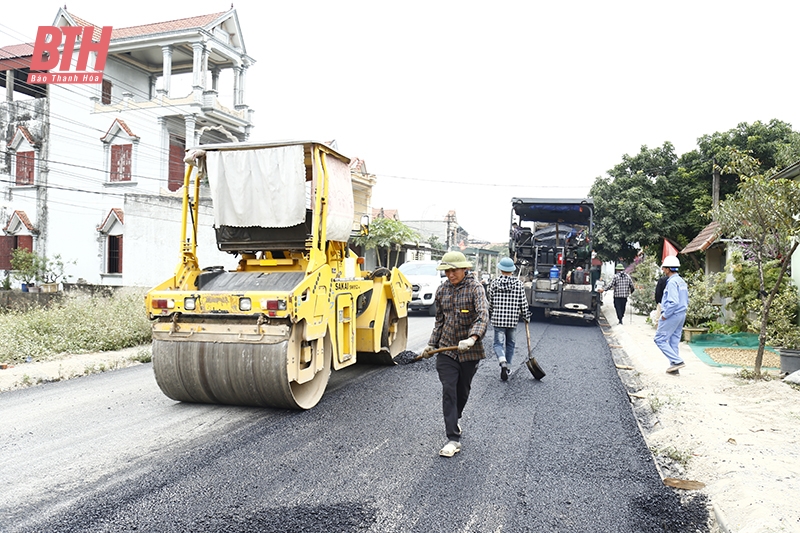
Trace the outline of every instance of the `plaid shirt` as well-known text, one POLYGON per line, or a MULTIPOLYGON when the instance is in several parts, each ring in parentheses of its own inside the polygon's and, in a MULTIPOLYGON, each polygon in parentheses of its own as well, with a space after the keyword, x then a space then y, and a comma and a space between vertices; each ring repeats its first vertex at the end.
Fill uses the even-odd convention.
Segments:
POLYGON ((633 286, 633 280, 628 274, 622 271, 616 273, 606 290, 613 288, 614 290, 613 296, 616 298, 627 298, 631 295, 633 286))
POLYGON ((491 325, 497 328, 515 328, 521 317, 526 321, 530 321, 530 308, 521 282, 517 277, 502 275, 492 280, 487 292, 491 325))
POLYGON ((488 305, 483 287, 469 271, 464 278, 460 283, 454 285, 447 280, 439 286, 435 297, 436 311, 435 325, 428 344, 435 347, 457 346, 460 341, 474 335, 480 339, 468 350, 463 352, 455 351, 441 352, 459 362, 479 360, 485 358, 484 348, 481 340, 486 332, 489 318, 488 305))

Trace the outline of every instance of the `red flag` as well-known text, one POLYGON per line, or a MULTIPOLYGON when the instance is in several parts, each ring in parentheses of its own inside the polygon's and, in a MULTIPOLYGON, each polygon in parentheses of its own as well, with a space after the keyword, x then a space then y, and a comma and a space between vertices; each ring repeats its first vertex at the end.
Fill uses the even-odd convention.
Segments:
POLYGON ((663 247, 662 258, 662 262, 667 256, 672 255, 677 257, 678 253, 677 249, 664 238, 663 247))

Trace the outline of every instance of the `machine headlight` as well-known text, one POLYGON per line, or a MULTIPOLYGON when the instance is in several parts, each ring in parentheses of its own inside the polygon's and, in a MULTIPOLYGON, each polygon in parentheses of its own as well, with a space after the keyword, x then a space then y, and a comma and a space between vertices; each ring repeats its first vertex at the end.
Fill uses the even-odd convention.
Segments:
POLYGON ((250 311, 252 307, 251 299, 249 298, 243 297, 239 299, 239 307, 240 311, 250 311))
POLYGON ((186 297, 184 300, 184 309, 187 310, 195 310, 196 306, 196 299, 192 297, 186 297))

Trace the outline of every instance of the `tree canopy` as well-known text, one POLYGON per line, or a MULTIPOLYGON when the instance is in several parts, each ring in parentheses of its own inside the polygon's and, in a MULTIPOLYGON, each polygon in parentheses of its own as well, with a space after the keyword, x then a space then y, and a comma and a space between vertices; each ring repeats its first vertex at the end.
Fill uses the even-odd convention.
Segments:
POLYGON ((793 131, 790 124, 777 120, 766 123, 758 121, 751 124, 741 123, 731 130, 701 136, 695 149, 678 157, 670 141, 657 148, 642 147, 637 155, 623 155, 622 162, 607 172, 608 176, 596 178, 590 190, 595 206, 594 247, 601 259, 631 261, 642 247, 648 253, 659 256, 663 238, 681 246, 688 244, 711 220, 713 175, 715 166, 720 173, 720 201, 736 192, 741 177, 729 167, 733 157, 729 147, 751 155, 757 171, 763 174, 774 167, 782 168, 800 159, 800 133, 793 131))

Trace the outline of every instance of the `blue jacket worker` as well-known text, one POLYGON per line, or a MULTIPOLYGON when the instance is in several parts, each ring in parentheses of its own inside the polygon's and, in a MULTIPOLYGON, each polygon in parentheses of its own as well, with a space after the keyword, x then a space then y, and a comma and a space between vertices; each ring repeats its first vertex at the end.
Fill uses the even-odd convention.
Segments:
POLYGON ((497 265, 502 275, 492 280, 487 292, 490 320, 494 330, 494 339, 493 348, 501 369, 500 379, 506 382, 511 372, 511 366, 516 344, 515 339, 517 326, 521 318, 526 322, 530 322, 530 309, 521 281, 512 275, 516 268, 512 259, 504 256, 497 265))
POLYGON ((665 258, 661 267, 664 275, 668 277, 661 303, 661 318, 658 323, 654 341, 671 364, 665 372, 676 375, 685 365, 679 353, 679 345, 689 303, 687 283, 678 274, 680 263, 677 257, 672 255, 665 258))

